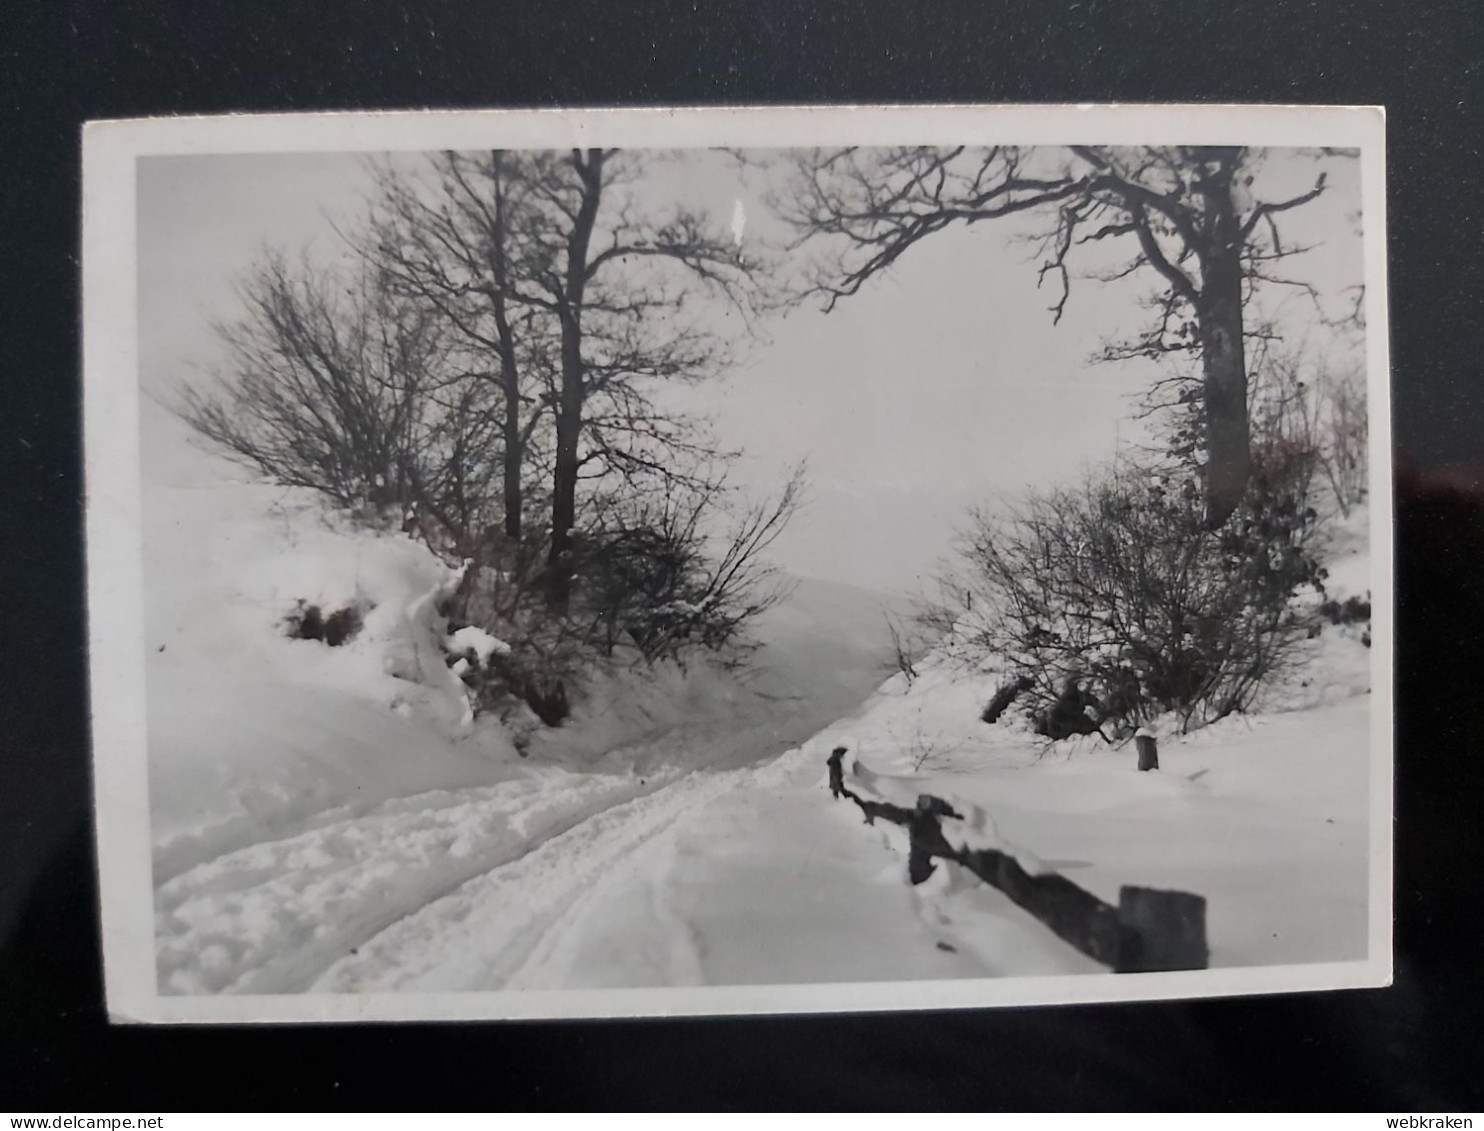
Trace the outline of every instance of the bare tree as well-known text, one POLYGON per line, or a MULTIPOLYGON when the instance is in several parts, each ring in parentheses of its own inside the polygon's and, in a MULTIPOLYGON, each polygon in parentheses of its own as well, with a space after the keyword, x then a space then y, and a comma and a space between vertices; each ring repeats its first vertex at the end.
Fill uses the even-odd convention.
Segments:
POLYGON ((356 261, 346 272, 316 272, 271 256, 247 279, 241 320, 221 329, 231 360, 214 390, 186 393, 182 411, 200 433, 277 481, 315 487, 340 507, 395 507, 408 529, 465 568, 446 611, 456 623, 484 626, 512 646, 481 678, 481 702, 524 702, 549 724, 566 717, 570 692, 597 656, 631 644, 644 660, 677 659, 693 647, 735 657, 748 651, 744 626, 786 594, 762 557, 797 508, 802 476, 796 474, 775 498, 732 515, 725 473, 729 460, 701 421, 665 406, 662 385, 712 376, 728 362, 732 327, 752 325, 762 262, 693 211, 659 202, 647 159, 610 150, 440 153, 422 167, 382 164, 366 225, 344 235, 356 261))
POLYGON ((775 496, 750 505, 712 540, 713 550, 697 591, 698 601, 692 602, 698 610, 691 630, 706 647, 713 650, 737 646, 745 630, 761 614, 787 598, 793 588, 763 556, 783 532, 802 503, 805 482, 804 469, 800 466, 775 496))
MULTIPOLYGON (((1262 341, 1250 361, 1248 415, 1251 422, 1253 455, 1256 464, 1272 473, 1277 466, 1296 484, 1301 480, 1301 494, 1319 507, 1324 501, 1310 490, 1310 482, 1317 474, 1329 488, 1328 496, 1341 516, 1346 516, 1365 498, 1368 486, 1368 429, 1363 374, 1355 365, 1323 355, 1313 360, 1308 349, 1283 347, 1271 340, 1262 341)), ((1199 377, 1181 369, 1160 378, 1146 394, 1139 415, 1152 421, 1160 446, 1150 451, 1154 459, 1182 471, 1196 469, 1206 430, 1206 413, 1199 391, 1199 377)))
POLYGON ((189 425, 235 460, 280 483, 317 490, 335 505, 405 518, 410 508, 437 520, 455 542, 484 509, 495 489, 485 452, 490 440, 487 407, 456 367, 438 314, 389 290, 376 273, 323 271, 269 252, 237 288, 244 312, 237 321, 216 326, 227 352, 226 366, 213 383, 185 388, 177 408, 189 425))
POLYGON ((1366 498, 1369 480, 1368 449, 1369 434, 1366 390, 1362 373, 1353 369, 1335 368, 1326 364, 1320 366, 1315 376, 1321 418, 1318 450, 1320 469, 1324 475, 1339 513, 1345 517, 1366 498))
POLYGON ((498 410, 504 535, 517 544, 524 534, 525 482, 529 450, 551 406, 547 396, 556 343, 519 291, 531 267, 527 259, 533 225, 542 221, 531 199, 530 157, 501 150, 480 153, 445 152, 430 159, 424 176, 385 162, 376 169, 376 193, 366 231, 349 237, 354 246, 399 292, 429 305, 441 315, 468 355, 468 372, 492 383, 498 410))
POLYGON ((806 240, 828 237, 839 252, 826 259, 810 287, 830 308, 890 266, 918 241, 954 225, 971 225, 1033 210, 1051 219, 1040 240, 1040 280, 1054 279, 1060 289, 1051 311, 1059 321, 1070 295, 1070 263, 1076 248, 1089 244, 1120 240, 1132 246, 1124 263, 1098 277, 1107 282, 1148 271, 1160 279, 1153 324, 1134 340, 1110 347, 1109 357, 1188 352, 1199 356, 1207 418, 1207 462, 1204 471, 1205 521, 1215 529, 1238 507, 1251 472, 1244 306, 1255 283, 1283 281, 1272 274, 1272 263, 1299 250, 1281 239, 1277 217, 1318 197, 1326 186, 1322 171, 1308 190, 1276 200, 1253 200, 1255 174, 1267 154, 1261 150, 1221 146, 1115 148, 1080 146, 1054 152, 1002 146, 811 151, 797 158, 792 191, 779 201, 782 212, 806 240))
POLYGON ((887 625, 892 653, 891 667, 903 675, 907 687, 911 687, 919 675, 916 666, 916 648, 899 623, 891 614, 887 612, 885 619, 887 625))
POLYGON ((658 408, 647 387, 654 381, 693 380, 709 376, 728 360, 722 336, 702 318, 687 318, 699 288, 746 314, 756 300, 757 265, 744 258, 736 240, 684 207, 657 209, 644 201, 644 159, 633 153, 597 148, 526 155, 528 191, 535 208, 524 259, 526 275, 518 300, 555 318, 559 348, 551 392, 556 446, 551 469, 551 512, 547 586, 552 608, 562 613, 570 606, 579 480, 641 473, 666 477, 679 456, 713 455, 690 422, 658 408))

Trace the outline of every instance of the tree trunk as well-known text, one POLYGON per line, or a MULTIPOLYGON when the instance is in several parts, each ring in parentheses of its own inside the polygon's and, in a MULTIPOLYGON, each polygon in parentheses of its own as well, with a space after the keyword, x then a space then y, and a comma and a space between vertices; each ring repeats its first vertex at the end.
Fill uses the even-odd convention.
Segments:
POLYGON ((603 154, 599 149, 573 153, 573 164, 582 186, 581 201, 568 239, 566 268, 560 314, 561 338, 561 386, 556 423, 557 448, 553 474, 552 535, 548 564, 548 604, 557 614, 565 615, 570 605, 572 573, 572 530, 575 520, 577 474, 580 466, 578 452, 585 396, 581 317, 587 279, 589 246, 601 199, 603 154))
POLYGON ((523 502, 522 477, 521 432, 519 414, 519 398, 513 400, 513 407, 507 407, 504 431, 505 437, 505 449, 503 474, 504 528, 507 538, 513 543, 518 543, 522 536, 523 502))
POLYGON ((574 317, 563 316, 562 321, 562 385, 556 420, 556 449, 553 478, 552 535, 548 561, 548 603, 555 612, 564 616, 570 606, 572 529, 575 522, 576 486, 578 468, 578 444, 581 430, 582 402, 581 330, 574 317))
POLYGON ((496 317, 500 343, 501 386, 504 401, 503 438, 503 484, 504 530, 511 543, 518 543, 522 537, 524 437, 522 426, 522 407, 519 369, 502 300, 496 305, 496 317))
POLYGON ((504 179, 504 151, 492 150, 490 169, 495 190, 493 247, 492 252, 496 286, 493 308, 499 346, 500 381, 504 400, 503 439, 503 493, 505 534, 514 543, 518 543, 522 534, 523 508, 522 472, 524 457, 524 438, 522 434, 522 409, 519 365, 506 306, 506 291, 509 284, 506 254, 506 221, 504 179))
POLYGON ((1207 433, 1206 520, 1211 530, 1220 527, 1238 507, 1245 493, 1251 472, 1250 437, 1247 406, 1247 379, 1244 354, 1239 271, 1233 271, 1230 283, 1218 286, 1216 274, 1209 274, 1202 294, 1200 323, 1207 433))
POLYGON ((1202 288, 1196 307, 1202 355, 1207 436, 1206 521, 1209 528, 1218 529, 1234 512, 1244 496, 1251 473, 1250 437, 1243 330, 1241 236, 1229 186, 1234 159, 1216 161, 1216 170, 1201 184, 1212 219, 1212 237, 1202 258, 1202 288))
MULTIPOLYGON (((500 384, 504 403, 503 432, 503 498, 505 535, 514 543, 518 543, 522 535, 523 503, 522 473, 524 458, 520 369, 503 296, 495 299, 494 310, 499 346, 500 384)), ((499 285, 504 286, 503 269, 499 285)))

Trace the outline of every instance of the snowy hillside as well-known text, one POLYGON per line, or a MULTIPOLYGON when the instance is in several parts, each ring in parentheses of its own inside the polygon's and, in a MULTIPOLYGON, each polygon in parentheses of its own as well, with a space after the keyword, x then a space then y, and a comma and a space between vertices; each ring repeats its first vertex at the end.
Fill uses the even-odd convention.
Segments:
POLYGON ((452 740, 464 727, 463 687, 447 670, 427 613, 453 575, 413 543, 335 528, 306 499, 275 488, 231 485, 151 488, 146 501, 147 638, 152 818, 158 873, 167 877, 209 856, 269 835, 293 831, 313 815, 347 805, 357 808, 421 790, 466 786, 490 780, 492 763, 509 750, 492 737, 478 750, 452 740), (284 624, 301 601, 335 609, 352 603, 366 609, 364 628, 341 648, 285 637, 284 624))
MULTIPOLYGON (((1331 627, 1309 644, 1313 662, 1262 714, 1229 720, 1189 737, 1163 736, 1160 773, 1135 773, 1132 750, 1083 740, 1046 747, 1011 717, 992 727, 977 719, 997 680, 928 656, 912 686, 891 670, 882 594, 808 580, 759 629, 767 642, 744 677, 700 667, 600 682, 564 727, 540 732, 523 759, 497 722, 471 718, 463 686, 447 669, 434 605, 457 576, 410 539, 349 529, 292 492, 235 482, 220 470, 190 486, 155 484, 146 491, 151 791, 160 992, 201 993, 729 984, 1073 973, 1099 969, 994 890, 946 867, 919 889, 906 885, 901 830, 862 824, 855 807, 830 801, 823 758, 844 743, 885 795, 940 794, 989 814, 993 835, 1108 900, 1125 882, 1190 889, 1208 897, 1213 966, 1361 958, 1366 940, 1368 656, 1356 625, 1331 627), (303 603, 360 609, 364 627, 342 647, 287 637, 283 622, 303 603)), ((1365 592, 1364 542, 1353 536, 1332 548, 1332 596, 1365 592)))
POLYGON ((760 627, 764 645, 746 673, 664 669, 651 675, 616 675, 592 690, 565 727, 539 735, 529 758, 521 758, 497 721, 471 718, 465 687, 447 668, 435 606, 458 576, 411 539, 353 529, 298 492, 240 482, 234 470, 190 455, 160 474, 145 496, 151 814, 163 985, 177 991, 296 986, 350 940, 619 802, 640 798, 698 766, 739 766, 786 750, 861 701, 882 680, 887 652, 883 611, 894 599, 851 587, 807 580, 760 627), (361 610, 364 624, 352 640, 338 647, 287 636, 286 622, 303 605, 361 610))

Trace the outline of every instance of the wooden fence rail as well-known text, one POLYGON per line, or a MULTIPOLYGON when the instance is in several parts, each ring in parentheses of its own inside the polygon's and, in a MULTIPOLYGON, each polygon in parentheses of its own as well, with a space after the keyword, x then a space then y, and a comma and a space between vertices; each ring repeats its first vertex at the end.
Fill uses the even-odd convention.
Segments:
POLYGON ((1045 924, 1055 935, 1117 973, 1201 969, 1207 967, 1206 900, 1194 893, 1123 885, 1117 906, 1105 902, 1057 872, 1029 872, 1014 855, 994 848, 955 847, 945 835, 943 822, 963 819, 947 800, 928 794, 919 795, 913 808, 863 797, 846 786, 843 762, 848 748, 836 747, 827 760, 830 790, 835 799, 848 798, 859 807, 869 825, 879 818, 906 828, 909 837, 908 878, 914 885, 922 882, 936 870, 935 859, 947 860, 968 869, 1045 924))

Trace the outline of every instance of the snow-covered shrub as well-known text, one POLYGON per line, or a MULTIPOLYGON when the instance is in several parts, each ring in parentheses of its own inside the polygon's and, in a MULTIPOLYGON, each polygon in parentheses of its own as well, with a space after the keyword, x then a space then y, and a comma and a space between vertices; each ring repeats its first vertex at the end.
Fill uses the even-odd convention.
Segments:
POLYGON ((512 650, 508 643, 475 626, 468 625, 451 632, 445 639, 445 650, 453 657, 485 667, 495 655, 509 655, 512 650))
POLYGON ((1052 738, 1130 728, 1161 713, 1175 712, 1187 729, 1244 709, 1265 680, 1286 668, 1309 627, 1292 602, 1301 586, 1322 587, 1323 573, 1309 546, 1318 517, 1307 505, 1288 462, 1280 453, 1260 462, 1242 507, 1218 530, 1207 529, 1199 484, 1193 477, 1177 482, 1134 465, 1120 466, 1075 488, 1034 493, 1004 513, 975 512, 963 540, 969 608, 959 617, 959 640, 981 654, 1000 656, 1032 682, 1025 697, 1037 730, 1052 738))
POLYGON ((508 620, 504 631, 517 637, 513 643, 476 625, 462 625, 445 637, 444 646, 454 672, 470 690, 471 705, 476 713, 494 715, 510 723, 527 710, 547 726, 559 725, 569 716, 571 707, 569 689, 579 686, 585 678, 583 651, 559 618, 539 617, 532 621, 508 620))
POLYGON ((451 623, 498 638, 504 647, 484 658, 453 656, 467 660, 460 676, 473 688, 475 709, 508 717, 518 702, 527 705, 547 726, 562 723, 582 689, 599 670, 612 667, 684 664, 697 654, 725 666, 743 662, 756 647, 747 632, 754 620, 787 596, 787 589, 760 556, 792 515, 798 490, 797 479, 772 501, 752 506, 723 527, 720 491, 669 480, 652 493, 618 499, 596 513, 573 539, 564 609, 553 608, 545 578, 551 569, 540 552, 507 553, 476 569, 472 562, 448 610, 451 623))

